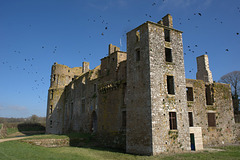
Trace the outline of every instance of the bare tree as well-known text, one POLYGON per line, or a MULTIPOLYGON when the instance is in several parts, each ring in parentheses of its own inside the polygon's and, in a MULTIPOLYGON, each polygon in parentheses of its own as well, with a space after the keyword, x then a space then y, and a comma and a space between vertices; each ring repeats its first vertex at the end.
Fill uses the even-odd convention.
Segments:
POLYGON ((239 95, 240 87, 240 71, 235 71, 231 72, 225 75, 220 78, 219 82, 227 83, 231 85, 232 89, 232 93, 235 97, 235 95, 239 95))
POLYGON ((238 98, 240 94, 240 71, 234 71, 229 73, 225 75, 224 75, 220 78, 219 82, 230 84, 232 89, 233 104, 234 108, 234 112, 237 113, 238 113, 239 107, 239 102, 238 98))

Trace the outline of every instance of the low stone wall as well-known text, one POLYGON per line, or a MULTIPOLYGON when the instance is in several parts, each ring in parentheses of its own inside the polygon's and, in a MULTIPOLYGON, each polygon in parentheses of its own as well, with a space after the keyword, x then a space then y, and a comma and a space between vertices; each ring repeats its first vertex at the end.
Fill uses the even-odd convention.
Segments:
POLYGON ((69 139, 34 139, 32 140, 21 140, 24 142, 35 145, 40 146, 52 148, 50 147, 60 147, 69 146, 69 139))

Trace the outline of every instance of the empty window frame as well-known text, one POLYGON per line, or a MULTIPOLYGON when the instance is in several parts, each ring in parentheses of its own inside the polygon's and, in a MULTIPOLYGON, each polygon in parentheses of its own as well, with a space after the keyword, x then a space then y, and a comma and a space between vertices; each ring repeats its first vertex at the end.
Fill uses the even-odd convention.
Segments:
POLYGON ((136 41, 139 42, 140 40, 140 30, 137 30, 136 33, 136 41))
POLYGON ((191 87, 186 87, 187 101, 193 101, 193 88, 191 87))
POLYGON ((52 128, 52 120, 50 120, 50 128, 52 128))
POLYGON ((97 84, 94 84, 93 89, 94 92, 98 91, 97 90, 97 84))
POLYGON ((207 113, 208 117, 208 127, 216 127, 216 118, 215 113, 207 113))
POLYGON ((168 94, 175 94, 174 89, 174 77, 172 76, 167 76, 167 86, 168 94))
POLYGON ((50 90, 50 99, 53 99, 53 90, 50 90))
POLYGON ((137 49, 136 52, 136 61, 140 61, 140 49, 137 49))
POLYGON ((82 83, 82 97, 86 96, 85 95, 85 85, 86 84, 82 83))
POLYGON ((56 79, 56 75, 54 73, 53 77, 53 81, 57 80, 56 79))
POLYGON ((70 119, 74 118, 73 117, 73 103, 72 101, 70 108, 70 119))
POLYGON ((49 114, 52 114, 53 112, 53 107, 54 106, 50 105, 50 109, 49 114))
POLYGON ((213 96, 212 92, 213 92, 210 85, 205 85, 205 89, 206 101, 206 105, 213 105, 213 96))
POLYGON ((176 112, 169 112, 169 116, 170 130, 177 130, 177 121, 176 112))
POLYGON ((164 29, 164 33, 165 41, 170 42, 170 30, 166 29, 164 29))
POLYGON ((82 113, 86 112, 85 111, 85 99, 82 99, 81 110, 82 113))
POLYGON ((166 62, 172 62, 172 50, 168 48, 165 48, 165 58, 166 62))
POLYGON ((189 122, 189 127, 193 127, 193 116, 192 112, 188 112, 189 122))
POLYGON ((124 127, 125 129, 126 125, 126 111, 122 111, 122 127, 124 127))

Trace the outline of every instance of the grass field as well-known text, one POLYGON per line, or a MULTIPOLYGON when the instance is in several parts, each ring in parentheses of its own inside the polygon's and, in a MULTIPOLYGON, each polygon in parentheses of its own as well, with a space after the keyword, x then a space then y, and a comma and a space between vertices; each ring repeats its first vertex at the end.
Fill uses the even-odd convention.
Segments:
MULTIPOLYGON (((181 160, 190 159, 188 160, 197 159, 208 159, 206 160, 213 159, 225 160, 232 159, 236 160, 238 159, 240 160, 240 146, 235 146, 221 147, 225 151, 213 152, 206 151, 200 152, 194 152, 178 154, 172 154, 168 155, 164 154, 157 156, 141 156, 122 153, 114 150, 110 150, 98 148, 87 148, 71 147, 51 148, 47 148, 39 146, 32 145, 21 141, 10 141, 6 142, 0 143, 0 160, 13 159, 23 160, 28 159, 39 159, 39 160, 43 159, 62 160, 66 159, 66 160, 70 159, 91 160, 104 160, 108 159, 108 160, 112 159, 117 160, 123 159, 134 160, 151 160, 164 159, 181 160)), ((31 139, 35 137, 36 139, 40 138, 53 138, 52 135, 45 135, 43 136, 37 136, 31 137, 31 139)), ((54 135, 55 138, 68 138, 65 136, 59 137, 54 135)))

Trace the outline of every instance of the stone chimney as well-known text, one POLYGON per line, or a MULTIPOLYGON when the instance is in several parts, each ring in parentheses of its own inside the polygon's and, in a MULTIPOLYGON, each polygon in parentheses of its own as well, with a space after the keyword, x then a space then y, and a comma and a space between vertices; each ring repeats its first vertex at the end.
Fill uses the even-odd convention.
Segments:
POLYGON ((162 18, 163 19, 158 22, 158 23, 169 27, 172 28, 173 28, 173 20, 171 15, 169 14, 168 14, 162 18))
POLYGON ((197 70, 196 79, 202 80, 209 83, 213 83, 212 73, 211 72, 209 68, 209 62, 208 57, 207 55, 203 55, 198 57, 197 58, 197 70))
POLYGON ((109 55, 115 52, 116 51, 120 51, 120 48, 111 44, 109 44, 109 55))
POLYGON ((88 72, 89 70, 89 62, 83 62, 82 65, 82 73, 88 72))

